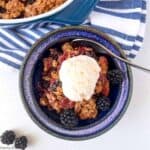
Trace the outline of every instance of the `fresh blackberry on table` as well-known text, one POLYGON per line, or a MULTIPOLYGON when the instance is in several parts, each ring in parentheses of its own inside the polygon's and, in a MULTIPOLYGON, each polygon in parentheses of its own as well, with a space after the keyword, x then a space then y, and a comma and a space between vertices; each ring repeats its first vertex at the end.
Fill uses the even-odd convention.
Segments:
POLYGON ((72 128, 78 125, 78 121, 79 121, 73 109, 67 109, 69 110, 64 110, 60 115, 60 120, 63 125, 68 128, 72 128))
POLYGON ((111 105, 110 99, 108 97, 104 96, 100 96, 96 101, 96 105, 98 110, 102 111, 106 111, 109 110, 109 109, 111 105))
POLYGON ((26 136, 22 136, 17 138, 16 137, 15 144, 15 148, 24 150, 27 146, 28 142, 27 137, 26 136))
POLYGON ((115 70, 111 70, 109 71, 107 76, 109 81, 110 81, 111 84, 121 84, 123 81, 124 75, 123 77, 123 72, 118 69, 113 69, 115 70))
POLYGON ((3 144, 7 144, 8 145, 13 144, 14 141, 16 136, 14 132, 10 130, 9 131, 5 131, 2 135, 1 137, 1 141, 3 144))

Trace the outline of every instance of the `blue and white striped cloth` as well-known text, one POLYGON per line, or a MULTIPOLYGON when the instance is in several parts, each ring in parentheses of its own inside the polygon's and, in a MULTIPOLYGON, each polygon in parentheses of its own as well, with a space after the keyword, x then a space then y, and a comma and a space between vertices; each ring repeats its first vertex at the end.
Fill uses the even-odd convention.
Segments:
MULTIPOLYGON (((101 0, 96 7, 89 17, 88 21, 88 25, 91 25, 108 34, 115 39, 121 46, 125 51, 127 56, 132 59, 136 56, 142 45, 143 41, 145 28, 146 18, 146 12, 147 14, 146 7, 147 1, 145 0, 101 0)), ((38 22, 28 25, 23 25, 19 27, 10 29, 5 28, 0 28, 0 69, 10 69, 10 67, 15 69, 19 69, 24 58, 24 57, 35 41, 44 35, 48 32, 58 28, 62 27, 62 25, 52 23, 45 21, 38 22)))

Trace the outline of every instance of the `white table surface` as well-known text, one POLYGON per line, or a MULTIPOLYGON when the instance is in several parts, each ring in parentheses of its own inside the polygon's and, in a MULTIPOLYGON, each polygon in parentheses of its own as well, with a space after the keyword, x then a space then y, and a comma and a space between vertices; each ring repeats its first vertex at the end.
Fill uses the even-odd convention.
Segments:
MULTIPOLYGON (((133 93, 132 99, 127 111, 123 117, 117 125, 112 129, 108 132, 101 136, 87 141, 76 142, 70 141, 66 141, 59 139, 47 134, 34 124, 27 114, 21 102, 21 99, 18 90, 18 73, 16 72, 8 71, 7 73, 0 70, 0 129, 0 133, 7 129, 11 129, 15 130, 18 135, 26 135, 29 139, 29 146, 26 150, 85 150, 83 149, 89 150, 93 149, 94 150, 134 150, 132 149, 139 150, 150 150, 150 89, 150 74, 143 72, 139 70, 133 69, 134 82, 133 93)), ((150 39, 149 41, 150 35, 150 15, 148 17, 148 21, 145 40, 143 48, 144 50, 140 52, 134 62, 150 68, 150 39)), ((150 14, 150 9, 148 13, 150 14)))

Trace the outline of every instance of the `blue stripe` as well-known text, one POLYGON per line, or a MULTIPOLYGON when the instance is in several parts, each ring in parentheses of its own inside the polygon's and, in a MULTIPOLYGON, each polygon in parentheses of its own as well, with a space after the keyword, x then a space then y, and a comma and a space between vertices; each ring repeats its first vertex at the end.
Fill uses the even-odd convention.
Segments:
MULTIPOLYGON (((47 28, 40 28, 38 29, 43 29, 43 33, 46 34, 49 32, 53 31, 54 30, 50 30, 47 28)), ((41 32, 42 32, 42 31, 41 30, 41 32)))
POLYGON ((134 50, 139 51, 140 49, 140 47, 134 44, 133 47, 134 50))
POLYGON ((37 39, 33 36, 32 35, 27 33, 25 30, 21 29, 20 29, 16 31, 24 35, 30 39, 36 41, 37 39))
POLYGON ((7 46, 5 45, 0 41, 0 48, 8 50, 8 49, 13 50, 10 46, 9 48, 7 44, 7 46))
MULTIPOLYGON (((138 40, 142 42, 143 38, 139 36, 136 37, 127 35, 119 32, 117 31, 112 30, 110 29, 97 26, 94 27, 101 29, 100 30, 106 33, 108 33, 114 36, 117 36, 126 40, 135 42, 135 40, 139 41, 138 40)), ((120 43, 118 44, 120 44, 122 49, 130 51, 133 49, 138 51, 140 48, 139 46, 135 45, 131 46, 120 43)))
POLYGON ((142 13, 140 21, 143 23, 147 22, 146 21, 146 16, 147 15, 143 14, 142 13))
MULTIPOLYGON (((62 23, 62 24, 55 24, 55 23, 47 24, 46 28, 50 28, 51 27, 54 30, 54 29, 58 29, 63 27, 68 26, 67 24, 65 25, 62 23)), ((70 25, 69 25, 70 26, 70 25)))
POLYGON ((32 25, 28 24, 28 27, 31 27, 31 29, 34 28, 42 28, 40 27, 44 28, 48 26, 48 25, 52 25, 50 21, 37 21, 39 22, 35 22, 32 27, 30 26, 32 25))
POLYGON ((19 28, 17 29, 24 29, 29 27, 29 24, 25 24, 17 27, 19 28))
MULTIPOLYGON (((36 31, 38 30, 32 29, 30 29, 31 32, 40 37, 36 37, 34 38, 37 40, 42 37, 40 36, 40 34, 36 31)), ((32 36, 34 36, 33 34, 32 36)))
MULTIPOLYGON (((106 33, 110 34, 114 36, 117 36, 126 40, 135 42, 136 40, 142 42, 143 40, 143 38, 139 36, 136 37, 127 35, 119 32, 117 31, 116 31, 106 28, 101 27, 97 26, 99 27, 95 26, 98 28, 102 31, 106 33)), ((122 49, 127 50, 128 50, 128 51, 133 49, 138 51, 140 48, 141 47, 134 45, 135 46, 131 46, 120 43, 120 44, 122 48, 122 49)))
POLYGON ((103 27, 99 26, 91 25, 94 27, 102 31, 111 35, 116 36, 129 41, 133 41, 134 42, 136 37, 134 36, 129 35, 119 32, 115 30, 103 27))
POLYGON ((34 30, 36 34, 37 32, 39 36, 40 34, 41 38, 45 33, 46 32, 41 32, 43 31, 39 30, 39 28, 35 29, 34 30))
POLYGON ((141 50, 140 49, 140 47, 136 45, 130 46, 119 43, 121 47, 123 50, 132 51, 133 49, 137 51, 141 50))
MULTIPOLYGON (((14 30, 6 29, 5 29, 5 31, 12 35, 13 35, 13 37, 19 41, 19 42, 24 44, 27 48, 28 47, 30 46, 28 42, 22 39, 22 37, 18 36, 18 35, 15 30, 14 28, 14 30)), ((18 45, 20 44, 18 43, 17 43, 18 45)), ((21 44, 20 47, 22 47, 21 44)), ((26 49, 26 51, 27 51, 27 50, 26 49)))
MULTIPOLYGON (((114 16, 121 17, 121 18, 134 19, 138 20, 141 19, 141 15, 143 19, 144 17, 145 19, 145 14, 137 13, 120 13, 106 10, 104 10, 100 8, 95 8, 95 11, 107 14, 114 16)), ((145 21, 144 18, 143 21, 145 21)))
POLYGON ((0 53, 3 53, 13 57, 18 60, 22 61, 22 60, 25 58, 16 53, 7 51, 1 51, 0 49, 0 53))
POLYGON ((113 1, 115 2, 109 1, 111 2, 105 1, 100 1, 98 2, 98 6, 106 8, 117 9, 128 9, 137 8, 141 8, 142 4, 143 3, 138 0, 122 0, 120 1, 113 1))
POLYGON ((12 45, 17 48, 17 49, 21 51, 25 51, 26 53, 26 49, 23 48, 18 45, 13 41, 5 35, 0 32, 0 36, 8 42, 12 44, 10 45, 12 45))
POLYGON ((120 43, 118 43, 123 50, 127 51, 131 51, 132 50, 132 46, 128 46, 120 43))
POLYGON ((35 21, 27 23, 26 24, 25 28, 28 28, 32 29, 38 27, 37 25, 41 22, 41 20, 39 21, 38 19, 37 21, 33 22, 35 21))
POLYGON ((49 31, 53 31, 55 29, 53 28, 49 25, 50 26, 46 26, 45 29, 47 29, 49 31))
MULTIPOLYGON (((37 21, 31 24, 32 23, 28 23, 25 28, 35 29, 36 28, 40 27, 41 23, 42 25, 44 21, 39 20, 41 21, 37 21)), ((44 26, 43 25, 43 27, 44 27, 44 26)))
MULTIPOLYGON (((36 23, 32 22, 21 24, 22 25, 18 26, 18 29, 22 29, 31 28, 32 23, 33 25, 36 24, 36 25, 41 21, 37 22, 34 22, 36 23)), ((34 29, 34 26, 33 27, 34 29)), ((35 25, 35 27, 36 27, 36 26, 35 25)))
POLYGON ((143 42, 144 38, 138 35, 136 38, 137 41, 143 42))
POLYGON ((0 56, 0 60, 1 62, 10 66, 17 69, 20 69, 20 65, 17 64, 11 61, 1 57, 0 56))
POLYGON ((146 1, 142 1, 142 9, 146 10, 146 1))
POLYGON ((42 22, 38 24, 38 27, 40 27, 44 28, 48 26, 48 25, 52 25, 51 24, 50 22, 42 22))
POLYGON ((88 22, 84 23, 84 25, 86 25, 91 26, 91 22, 88 22))
POLYGON ((136 55, 132 53, 128 54, 130 55, 126 55, 127 57, 132 58, 132 59, 136 57, 136 55))
POLYGON ((25 46, 30 47, 30 43, 28 41, 24 40, 22 36, 18 34, 17 30, 15 29, 13 29, 13 33, 14 31, 17 38, 18 36, 18 40, 21 39, 19 40, 25 44, 23 45, 27 45, 25 46))

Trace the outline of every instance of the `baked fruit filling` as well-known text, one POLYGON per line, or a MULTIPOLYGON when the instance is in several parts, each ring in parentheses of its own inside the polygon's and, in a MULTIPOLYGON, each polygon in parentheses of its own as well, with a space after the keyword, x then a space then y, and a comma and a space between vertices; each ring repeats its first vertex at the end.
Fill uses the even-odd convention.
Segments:
POLYGON ((107 57, 103 56, 98 56, 95 51, 91 47, 81 46, 72 46, 70 42, 65 42, 67 43, 62 44, 61 48, 58 50, 54 48, 50 48, 48 57, 43 58, 42 63, 43 61, 43 67, 41 79, 40 83, 38 85, 38 89, 40 96, 39 102, 41 106, 46 107, 50 110, 48 111, 55 110, 60 116, 60 121, 64 126, 68 127, 72 127, 77 126, 79 120, 93 119, 97 117, 98 113, 109 110, 111 106, 111 100, 109 99, 110 89, 110 81, 116 84, 120 84, 123 80, 123 76, 121 70, 109 70, 109 63, 107 57), (86 98, 89 93, 91 89, 87 86, 92 84, 95 83, 94 87, 93 92, 87 100, 86 98), (90 58, 97 67, 90 68, 90 62, 90 58), (88 66, 82 68, 85 64, 87 59, 88 66), (97 73, 92 74, 91 70, 95 71, 97 73), (81 58, 85 59, 83 63, 81 58), (64 91, 67 89, 68 93, 64 91), (78 73, 79 69, 81 71, 78 73), (62 71, 63 66, 64 70, 62 71), (69 98, 72 96, 72 99, 69 98), (96 76, 98 72, 98 76, 96 76), (76 84, 73 83, 76 82, 76 84))

